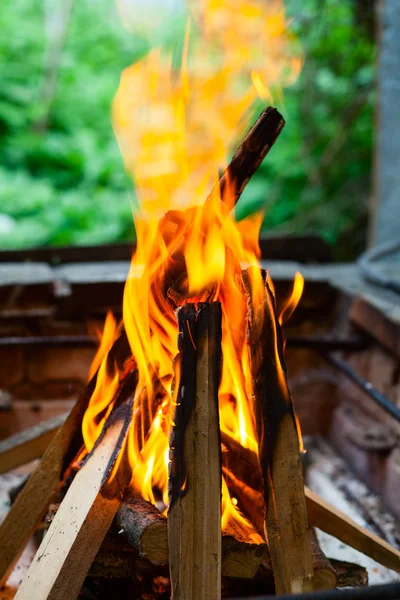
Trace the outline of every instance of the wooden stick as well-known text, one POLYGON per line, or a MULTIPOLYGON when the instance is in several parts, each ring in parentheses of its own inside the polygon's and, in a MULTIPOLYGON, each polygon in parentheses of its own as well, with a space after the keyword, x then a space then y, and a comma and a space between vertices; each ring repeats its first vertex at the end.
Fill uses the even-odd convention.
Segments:
MULTIPOLYGON (((313 567, 299 447, 299 443, 290 393, 287 382, 286 369, 283 354, 283 339, 276 312, 274 297, 266 282, 263 308, 254 307, 250 321, 250 337, 253 356, 252 362, 255 400, 254 408, 257 429, 259 457, 263 481, 263 491, 266 508, 265 524, 276 586, 277 594, 306 592, 312 589, 313 567)), ((252 282, 253 272, 247 271, 248 282, 252 282)))
POLYGON ((131 479, 131 470, 128 465, 119 466, 117 473, 109 478, 131 423, 133 395, 126 401, 115 408, 107 420, 101 436, 87 460, 75 477, 16 595, 16 600, 72 600, 77 597, 87 573, 119 507, 121 496, 131 479))
MULTIPOLYGON (((221 199, 227 206, 230 210, 236 204, 249 180, 258 168, 270 150, 284 127, 285 122, 281 114, 275 108, 269 107, 263 111, 246 135, 244 140, 235 153, 229 165, 220 178, 218 185, 221 199)), ((213 197, 214 189, 210 196, 213 197)))
POLYGON ((400 551, 392 547, 386 542, 374 534, 358 524, 342 512, 335 508, 309 489, 305 488, 307 507, 310 523, 314 526, 331 535, 373 559, 388 568, 400 572, 400 551))
POLYGON ((221 353, 221 303, 198 303, 198 311, 193 304, 187 304, 178 312, 179 330, 179 350, 177 377, 179 381, 173 430, 171 434, 170 449, 168 536, 170 555, 170 573, 173 600, 218 600, 221 596, 221 468, 218 399, 221 353))
POLYGON ((63 413, 25 430, 22 432, 12 436, 5 440, 0 442, 0 474, 1 474, 25 464, 43 455, 48 446, 58 430, 68 417, 68 413, 63 413))
MULTIPOLYGON (((64 423, 57 433, 48 447, 39 464, 18 496, 0 527, 0 585, 4 584, 17 559, 45 513, 63 477, 64 472, 83 444, 81 429, 82 419, 96 384, 96 375, 89 383, 64 423)), ((115 343, 109 354, 108 364, 113 368, 115 361, 121 366, 129 354, 129 345, 125 336, 121 336, 115 343)))

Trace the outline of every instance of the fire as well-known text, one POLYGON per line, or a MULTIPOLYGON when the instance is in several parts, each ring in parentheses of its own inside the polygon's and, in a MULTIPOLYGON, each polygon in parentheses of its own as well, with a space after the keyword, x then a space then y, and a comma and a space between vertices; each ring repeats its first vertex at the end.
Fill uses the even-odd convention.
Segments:
MULTIPOLYGON (((249 112, 259 96, 271 98, 298 75, 301 61, 292 51, 292 40, 282 6, 278 2, 238 1, 233 8, 229 0, 204 0, 201 4, 192 6, 183 37, 181 58, 157 48, 123 72, 113 108, 114 126, 127 169, 134 177, 140 207, 134 216, 137 242, 123 297, 123 324, 138 373, 132 424, 125 444, 120 453, 128 457, 132 470, 132 487, 144 498, 165 508, 168 502, 168 443, 175 400, 173 395, 174 361, 178 351, 175 308, 186 301, 219 300, 222 307, 222 347, 223 361, 219 395, 221 429, 250 450, 257 451, 254 421, 251 405, 252 389, 250 354, 246 340, 247 299, 241 275, 243 265, 258 265, 259 252, 258 239, 263 215, 257 215, 238 223, 230 211, 234 203, 232 189, 228 182, 222 198, 217 184, 219 170, 225 168, 237 137, 249 127, 249 112)), ((108 316, 101 345, 90 372, 98 369, 97 384, 83 422, 83 434, 86 450, 91 450, 112 407, 112 399, 122 377, 117 368, 110 374, 106 355, 119 330, 114 321, 108 316)), ((223 481, 223 524, 234 518, 246 523, 223 481)), ((260 306, 263 302, 263 280, 258 269, 250 282, 253 304, 260 306)), ((301 291, 280 315, 284 320, 293 309, 301 291)))

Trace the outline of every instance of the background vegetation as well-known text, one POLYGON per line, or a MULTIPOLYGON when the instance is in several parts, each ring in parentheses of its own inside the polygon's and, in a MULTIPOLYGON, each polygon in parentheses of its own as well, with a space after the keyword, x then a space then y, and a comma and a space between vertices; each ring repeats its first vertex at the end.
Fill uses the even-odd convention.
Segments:
MULTIPOLYGON (((51 0, 14 0, 13 4, 2 3, 0 10, 0 53, 0 248, 17 248, 40 245, 93 244, 132 239, 134 235, 129 198, 133 187, 125 174, 110 122, 110 105, 117 86, 121 70, 148 51, 147 41, 129 35, 121 26, 112 0, 64 0, 64 13, 55 11, 51 0)), ((237 212, 239 218, 261 207, 265 208, 264 230, 316 231, 338 247, 345 245, 351 255, 360 252, 364 243, 371 174, 374 64, 375 47, 369 11, 359 13, 356 0, 289 0, 286 5, 293 20, 292 26, 303 44, 306 62, 298 82, 285 92, 283 111, 288 123, 278 143, 245 192, 237 212)))

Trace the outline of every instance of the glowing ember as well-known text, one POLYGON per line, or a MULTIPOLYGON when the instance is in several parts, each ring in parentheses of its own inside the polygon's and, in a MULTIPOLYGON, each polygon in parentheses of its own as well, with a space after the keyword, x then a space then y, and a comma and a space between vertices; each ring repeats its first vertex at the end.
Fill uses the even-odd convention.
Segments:
MULTIPOLYGON (((243 265, 258 265, 259 252, 258 239, 262 216, 258 215, 237 223, 227 209, 234 205, 233 182, 225 186, 223 199, 217 184, 219 169, 225 168, 233 144, 248 126, 249 110, 259 96, 270 99, 282 86, 292 82, 300 70, 301 60, 291 54, 291 41, 282 7, 276 2, 241 0, 234 7, 226 0, 207 0, 194 7, 185 31, 179 68, 173 55, 156 49, 123 73, 114 104, 114 124, 127 169, 134 175, 140 209, 135 216, 137 247, 125 288, 123 304, 123 322, 138 375, 133 421, 126 444, 121 451, 129 460, 132 471, 132 486, 144 499, 167 506, 168 442, 174 403, 171 385, 174 374, 173 360, 177 353, 177 321, 174 309, 185 301, 220 301, 222 308, 222 345, 223 363, 219 394, 221 429, 246 448, 257 451, 252 410, 252 383, 249 347, 246 340, 248 307, 241 274, 243 265)), ((92 365, 91 374, 99 367, 96 387, 83 423, 83 432, 86 450, 91 450, 109 413, 121 375, 116 367, 112 375, 106 367, 106 356, 118 332, 115 322, 108 316, 100 349, 92 365)), ((246 522, 239 512, 237 498, 231 498, 223 480, 222 526, 232 519, 246 522)), ((263 279, 258 268, 250 282, 252 302, 258 312, 263 304, 263 279)), ((281 319, 287 320, 299 300, 302 286, 298 274, 292 299, 282 312, 281 319)))

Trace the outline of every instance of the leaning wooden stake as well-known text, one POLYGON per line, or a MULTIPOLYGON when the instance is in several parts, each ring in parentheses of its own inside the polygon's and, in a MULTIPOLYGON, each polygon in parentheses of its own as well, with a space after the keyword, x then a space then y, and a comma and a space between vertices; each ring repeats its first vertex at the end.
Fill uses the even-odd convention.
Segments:
POLYGON ((111 477, 112 470, 131 423, 133 396, 130 396, 125 402, 114 409, 106 422, 101 437, 81 469, 75 477, 17 593, 15 600, 74 600, 78 595, 84 580, 117 511, 124 491, 131 479, 131 471, 128 465, 119 465, 117 473, 111 477))
POLYGON ((221 596, 221 465, 218 399, 221 353, 221 307, 219 303, 199 303, 197 311, 193 304, 188 304, 179 310, 179 344, 180 354, 177 360, 176 376, 179 386, 176 396, 176 409, 170 443, 170 453, 168 534, 172 596, 173 600, 218 600, 221 596))
MULTIPOLYGON (((36 469, 19 495, 0 527, 0 585, 4 584, 12 568, 49 506, 66 469, 81 447, 83 442, 81 432, 82 419, 96 384, 96 375, 90 382, 65 421, 52 440, 36 469)), ((129 355, 129 346, 125 336, 121 336, 115 343, 113 349, 109 352, 110 367, 114 365, 115 360, 121 364, 129 355)))
POLYGON ((259 449, 259 459, 262 473, 264 498, 266 507, 265 524, 273 569, 277 594, 302 592, 312 590, 313 569, 311 548, 300 456, 299 444, 290 392, 287 384, 286 369, 283 354, 283 339, 276 312, 274 299, 267 282, 265 286, 263 307, 252 292, 252 284, 260 274, 249 269, 247 273, 248 285, 251 291, 250 296, 254 301, 251 312, 250 334, 253 357, 252 361, 255 399, 255 412, 259 449))
POLYGON ((68 416, 68 412, 59 415, 12 436, 5 440, 0 442, 0 474, 16 468, 31 461, 43 455, 51 441, 68 416))
POLYGON ((332 506, 319 496, 306 487, 306 497, 309 519, 313 526, 317 527, 380 563, 390 569, 400 572, 400 551, 394 548, 384 540, 374 534, 358 524, 342 512, 332 506))

